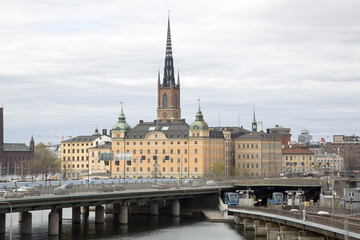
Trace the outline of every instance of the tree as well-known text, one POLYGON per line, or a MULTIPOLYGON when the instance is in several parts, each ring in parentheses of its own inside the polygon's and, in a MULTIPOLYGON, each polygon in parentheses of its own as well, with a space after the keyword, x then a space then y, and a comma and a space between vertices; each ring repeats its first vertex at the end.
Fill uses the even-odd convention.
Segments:
POLYGON ((240 169, 234 166, 233 165, 230 169, 230 175, 233 176, 239 176, 240 172, 240 169))
POLYGON ((34 163, 32 169, 32 174, 36 177, 39 175, 44 175, 44 178, 48 178, 47 177, 49 173, 53 175, 54 174, 59 172, 61 164, 61 160, 52 152, 46 148, 46 145, 40 142, 35 146, 34 153, 34 163))
POLYGON ((214 173, 216 177, 223 176, 224 176, 225 172, 225 169, 224 164, 220 163, 221 162, 216 162, 214 165, 213 169, 213 173, 214 173))

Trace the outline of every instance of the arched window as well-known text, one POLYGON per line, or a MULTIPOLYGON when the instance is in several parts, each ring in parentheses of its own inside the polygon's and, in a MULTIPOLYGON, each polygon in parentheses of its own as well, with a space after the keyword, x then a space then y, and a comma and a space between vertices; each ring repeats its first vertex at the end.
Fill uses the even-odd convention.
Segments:
POLYGON ((178 108, 177 103, 177 96, 175 93, 174 102, 174 108, 178 108))
POLYGON ((163 104, 163 108, 167 109, 168 107, 168 98, 166 92, 163 96, 162 102, 163 104))

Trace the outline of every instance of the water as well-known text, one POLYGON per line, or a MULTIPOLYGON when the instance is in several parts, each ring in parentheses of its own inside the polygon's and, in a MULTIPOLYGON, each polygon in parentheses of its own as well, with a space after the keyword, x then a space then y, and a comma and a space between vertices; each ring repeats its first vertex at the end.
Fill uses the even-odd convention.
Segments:
MULTIPOLYGON (((14 213, 12 217, 13 239, 39 239, 37 240, 49 239, 53 240, 68 239, 80 240, 85 239, 113 239, 140 240, 145 239, 168 240, 168 239, 175 240, 202 239, 212 240, 219 239, 228 239, 251 240, 255 239, 254 232, 250 230, 245 232, 242 227, 233 223, 213 223, 209 222, 201 215, 196 214, 188 216, 174 217, 166 215, 152 216, 145 215, 129 216, 129 225, 119 225, 113 218, 112 214, 106 214, 104 224, 95 224, 95 213, 91 211, 87 220, 82 218, 81 224, 72 224, 71 219, 72 212, 70 208, 63 209, 63 219, 59 236, 53 237, 48 237, 48 217, 49 211, 32 211, 32 223, 33 233, 31 236, 21 236, 20 231, 20 225, 18 222, 18 213, 14 213)), ((6 215, 7 226, 7 232, 5 238, 9 240, 10 224, 10 213, 6 215)), ((257 240, 267 239, 257 237, 257 240)), ((0 236, 1 240, 5 236, 0 236)))

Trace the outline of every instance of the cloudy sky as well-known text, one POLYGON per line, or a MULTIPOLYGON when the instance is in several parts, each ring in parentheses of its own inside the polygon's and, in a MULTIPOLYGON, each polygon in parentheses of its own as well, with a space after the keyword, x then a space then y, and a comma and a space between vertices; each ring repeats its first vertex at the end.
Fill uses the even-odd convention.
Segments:
POLYGON ((154 1, 84 0, 2 0, 0 5, 0 105, 4 106, 5 120, 5 142, 28 142, 33 134, 35 141, 59 142, 63 137, 93 134, 95 128, 110 129, 116 123, 122 100, 128 123, 133 127, 139 120, 152 121, 156 118, 157 96, 157 72, 162 70, 164 64, 168 10, 170 14, 174 62, 175 68, 180 70, 182 116, 189 124, 194 120, 199 98, 205 119, 212 126, 242 126, 250 130, 254 106, 256 110, 256 120, 263 122, 264 129, 279 125, 291 128, 294 141, 302 129, 307 128, 317 141, 322 137, 331 141, 333 134, 360 135, 360 2, 356 0, 314 0, 240 1, 236 0, 216 1, 208 0, 154 1))

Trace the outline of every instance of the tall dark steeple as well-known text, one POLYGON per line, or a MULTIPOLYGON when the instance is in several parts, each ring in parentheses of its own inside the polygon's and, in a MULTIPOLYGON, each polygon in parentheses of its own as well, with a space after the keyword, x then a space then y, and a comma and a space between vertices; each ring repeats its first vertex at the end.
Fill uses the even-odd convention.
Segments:
POLYGON ((255 107, 254 109, 253 115, 252 130, 253 132, 257 132, 257 123, 255 117, 255 107))
POLYGON ((167 87, 171 85, 171 84, 175 85, 174 69, 173 62, 172 46, 171 41, 170 21, 170 19, 168 16, 168 26, 167 33, 166 52, 164 70, 164 74, 162 86, 165 87, 167 87))
POLYGON ((160 73, 158 73, 158 98, 157 119, 160 121, 177 121, 181 119, 180 98, 180 78, 178 72, 178 80, 176 84, 175 77, 173 61, 172 45, 171 40, 170 22, 170 18, 168 17, 167 35, 166 48, 165 62, 164 67, 163 80, 161 84, 160 79, 160 73))

